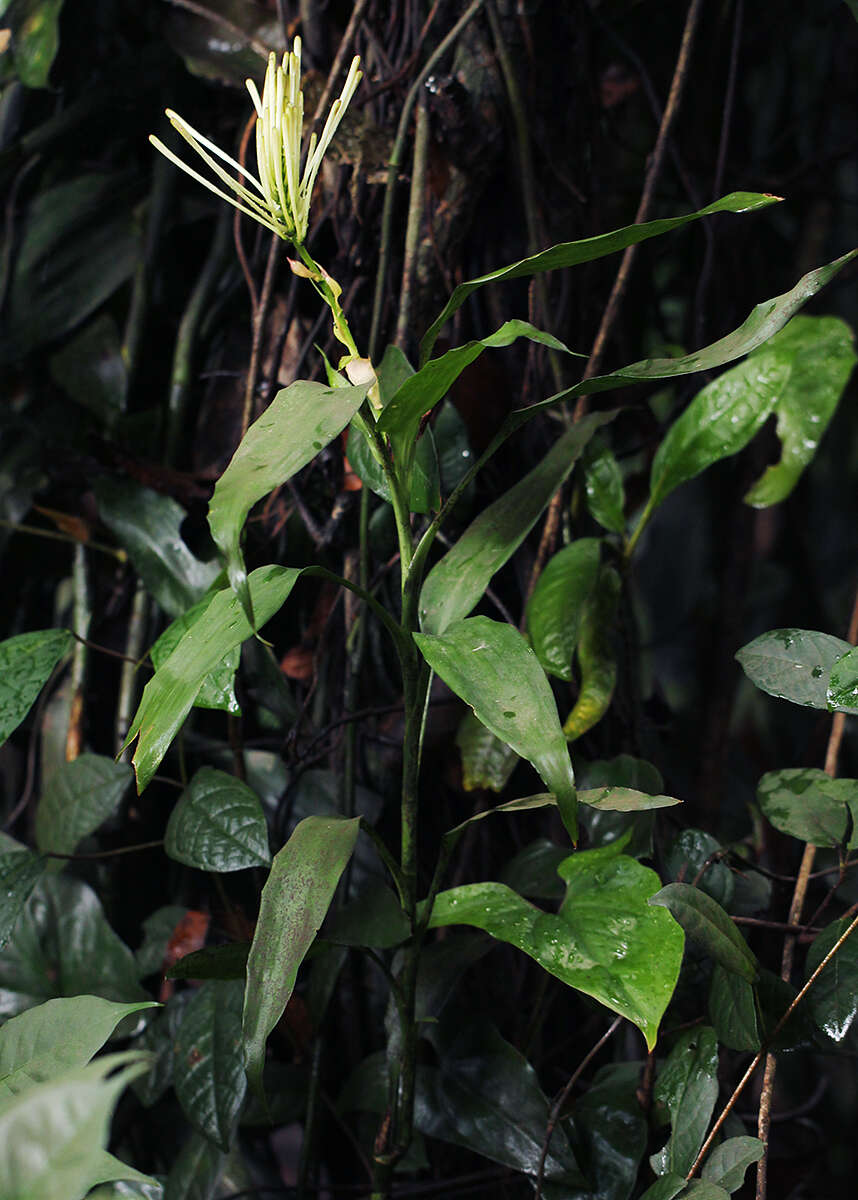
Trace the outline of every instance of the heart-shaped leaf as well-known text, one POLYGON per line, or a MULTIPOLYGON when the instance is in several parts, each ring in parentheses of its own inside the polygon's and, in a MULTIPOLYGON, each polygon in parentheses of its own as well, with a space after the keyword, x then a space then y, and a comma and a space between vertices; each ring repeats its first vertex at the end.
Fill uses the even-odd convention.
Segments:
POLYGON ((165 851, 171 858, 202 870, 225 872, 256 866, 267 865, 271 861, 265 817, 258 797, 246 784, 222 771, 211 767, 203 767, 196 773, 171 814, 165 834, 165 851))

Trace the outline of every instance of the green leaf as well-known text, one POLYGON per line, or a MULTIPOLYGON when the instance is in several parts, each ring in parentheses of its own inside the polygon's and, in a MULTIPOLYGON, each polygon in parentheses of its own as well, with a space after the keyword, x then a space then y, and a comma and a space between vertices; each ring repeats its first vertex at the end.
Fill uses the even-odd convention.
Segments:
POLYGON ((605 566, 600 569, 594 588, 583 603, 577 646, 577 655, 581 673, 579 693, 573 708, 563 725, 563 733, 568 741, 574 741, 595 726, 602 718, 610 706, 616 684, 617 668, 613 645, 613 635, 622 584, 619 575, 613 567, 605 566))
POLYGON ((43 1200, 47 1197, 61 1197, 65 1200, 81 1200, 94 1182, 103 1164, 102 1152, 107 1141, 111 1116, 119 1096, 131 1079, 146 1069, 136 1052, 103 1056, 85 1067, 66 1072, 49 1082, 36 1085, 10 1100, 0 1112, 0 1142, 5 1148, 0 1160, 0 1195, 18 1200, 43 1200))
POLYGON ((130 766, 99 755, 86 753, 60 767, 51 777, 37 807, 35 822, 35 839, 38 850, 66 854, 73 853, 81 840, 96 830, 100 825, 117 811, 122 798, 133 778, 130 766))
MULTIPOLYGON (((224 589, 215 595, 205 610, 145 688, 126 741, 126 747, 139 737, 133 760, 140 793, 146 787, 190 710, 204 679, 220 665, 225 656, 254 633, 238 598, 231 589, 224 589)), ((278 611, 288 596, 301 572, 296 569, 269 566, 256 569, 248 579, 255 617, 260 626, 278 611)))
POLYGON ((378 422, 379 431, 391 437, 398 468, 408 477, 412 451, 422 418, 444 397, 465 368, 478 358, 485 349, 507 347, 521 337, 566 353, 572 353, 562 342, 525 321, 511 320, 504 323, 497 331, 486 338, 472 341, 448 351, 438 358, 425 362, 416 373, 404 381, 382 412, 378 422))
POLYGON ((66 334, 89 317, 133 272, 140 253, 132 210, 139 198, 139 179, 129 172, 89 173, 59 185, 38 191, 26 214, 20 236, 16 227, 16 250, 0 339, 0 362, 9 363, 66 334))
MULTIPOLYGON (((419 1067, 414 1123, 422 1133, 466 1148, 491 1160, 535 1176, 545 1136, 549 1107, 533 1069, 521 1053, 503 1039, 490 1022, 478 1021, 457 1030, 449 1040, 434 1036, 440 1061, 439 1068, 419 1067)), ((585 1181, 577 1165, 563 1128, 555 1128, 544 1167, 547 1179, 581 1187, 585 1181)))
POLYGON ((172 965, 165 974, 168 979, 201 979, 231 980, 245 978, 247 961, 251 943, 227 943, 223 945, 203 948, 185 955, 172 965))
POLYGON ((852 713, 858 711, 858 651, 850 646, 848 652, 834 662, 831 668, 826 694, 827 705, 831 710, 852 713))
POLYGON ((784 628, 764 633, 738 651, 736 657, 749 679, 761 690, 771 695, 797 704, 826 710, 829 706, 830 697, 827 693, 829 676, 836 663, 852 650, 850 643, 820 632, 791 628, 784 628))
POLYGON ((669 847, 665 860, 668 879, 683 883, 690 882, 726 909, 730 910, 735 888, 733 872, 720 860, 725 856, 720 842, 702 829, 688 828, 680 832, 669 847))
POLYGON ((622 473, 614 454, 606 444, 592 442, 584 454, 584 483, 587 508, 593 518, 605 529, 623 535, 625 528, 625 499, 622 473))
POLYGON ((0 643, 0 746, 4 743, 24 718, 57 664, 71 648, 73 641, 72 633, 64 629, 49 629, 15 636, 0 643))
POLYGON ((120 1160, 103 1149, 96 1161, 90 1180, 90 1186, 97 1186, 97 1191, 87 1193, 87 1200, 128 1200, 138 1197, 142 1200, 162 1200, 163 1190, 160 1183, 154 1178, 139 1171, 120 1160), (120 1186, 110 1188, 99 1186, 122 1181, 120 1186))
POLYGON ((213 767, 203 767, 197 771, 170 816, 165 834, 165 852, 175 860, 199 869, 220 872, 234 871, 249 867, 268 865, 271 860, 265 819, 259 799, 249 787, 235 777, 213 767))
POLYGON ((331 913, 324 927, 323 936, 326 940, 342 946, 360 946, 387 949, 399 945, 409 937, 411 932, 410 924, 395 894, 385 884, 374 884, 353 900, 331 913))
POLYGON ((85 1066, 113 1033, 122 1019, 131 1013, 158 1006, 152 1001, 118 1004, 92 995, 50 1000, 7 1021, 0 1029, 0 1108, 12 1097, 38 1084, 46 1082, 72 1069, 85 1066))
MULTIPOLYGON (((224 711, 238 716, 241 712, 235 693, 235 675, 240 659, 240 647, 234 647, 224 657, 218 666, 204 678, 194 701, 196 707, 224 711)), ((206 596, 166 628, 150 649, 150 658, 156 671, 161 668, 181 640, 207 608, 213 596, 206 596)))
POLYGON ((214 1143, 200 1134, 192 1133, 185 1143, 170 1169, 166 1182, 163 1200, 212 1200, 226 1162, 226 1156, 214 1143))
POLYGON ((751 982, 757 978, 758 968, 756 958, 726 912, 715 900, 699 889, 684 883, 670 883, 653 896, 648 903, 666 907, 685 931, 688 937, 702 947, 713 960, 751 982))
POLYGON ((466 791, 483 788, 499 792, 505 788, 519 760, 518 754, 482 724, 470 709, 461 720, 456 735, 456 743, 461 753, 463 773, 463 786, 466 791))
POLYGON ((214 541, 224 555, 231 586, 240 598, 244 613, 250 625, 254 624, 253 600, 240 547, 240 535, 251 507, 273 489, 280 486, 305 466, 346 427, 366 397, 369 384, 332 388, 317 382, 299 380, 279 391, 263 414, 250 426, 226 469, 217 482, 209 508, 209 523, 214 541))
POLYGON ((701 1179, 723 1187, 728 1194, 736 1191, 742 1186, 748 1166, 760 1160, 765 1152, 764 1144, 759 1138, 747 1136, 737 1136, 726 1140, 712 1150, 705 1161, 701 1173, 701 1179))
MULTIPOLYGON (((814 1021, 835 1042, 841 1041, 849 1031, 858 1012, 858 938, 851 934, 820 974, 807 995, 814 1021)), ((806 978, 810 976, 850 925, 850 917, 831 922, 814 940, 808 953, 806 968, 806 978)))
POLYGON ((595 538, 581 538, 562 549, 549 560, 538 580, 527 607, 527 629, 535 652, 545 671, 567 681, 572 681, 572 654, 577 644, 585 605, 599 574, 600 540, 595 538))
POLYGON ((479 616, 462 621, 448 628, 442 636, 414 635, 423 656, 444 682, 472 708, 480 721, 494 734, 532 763, 557 799, 561 817, 573 842, 577 837, 577 828, 574 774, 550 686, 532 650, 514 627, 479 616))
POLYGON ((521 895, 535 899, 561 900, 564 892, 563 884, 557 873, 558 866, 568 855, 568 847, 558 845, 546 838, 539 838, 525 845, 506 865, 500 875, 499 881, 521 895))
POLYGON ((659 882, 657 874, 620 853, 621 846, 616 843, 601 849, 575 853, 558 868, 568 888, 559 914, 543 912, 500 883, 469 884, 440 894, 435 901, 430 921, 431 928, 457 924, 473 925, 525 952, 559 980, 590 996, 639 1026, 651 1050, 655 1043, 658 1024, 671 997, 679 972, 684 944, 681 930, 667 914, 656 919, 656 911, 646 904, 659 882))
POLYGON ((715 1030, 704 1026, 686 1032, 679 1037, 657 1079, 654 1091, 655 1102, 664 1106, 670 1114, 671 1134, 666 1146, 649 1160, 656 1174, 674 1173, 686 1175, 702 1146, 718 1094, 718 1054, 715 1030))
POLYGON ((846 835, 851 804, 858 806, 858 781, 845 779, 832 779, 822 770, 811 768, 794 768, 766 773, 758 783, 757 799, 764 814, 773 826, 782 832, 817 846, 835 847, 843 843, 846 835))
POLYGON ((0 950, 5 946, 13 932, 22 911, 36 885, 46 870, 46 862, 44 858, 23 848, 0 854, 0 950))
POLYGON ((708 1006, 710 1020, 716 1031, 718 1042, 734 1050, 755 1053, 760 1047, 760 1035, 754 989, 746 979, 716 963, 713 969, 710 987, 708 1006))
POLYGON ((149 1068, 146 1073, 134 1081, 133 1090, 142 1104, 148 1108, 156 1103, 172 1084, 174 1068, 174 1046, 184 1009, 193 996, 193 992, 189 990, 172 994, 160 1012, 154 1015, 136 1042, 137 1048, 148 1053, 149 1068))
POLYGON ((777 415, 777 434, 782 444, 781 461, 768 467, 763 475, 745 496, 745 501, 756 507, 766 507, 780 502, 788 496, 815 453, 820 440, 831 419, 856 361, 853 332, 845 322, 835 317, 798 316, 751 357, 769 353, 788 362, 789 374, 778 396, 775 408, 777 415))
POLYGON ((220 569, 217 563, 203 563, 194 556, 182 538, 181 527, 186 518, 185 510, 174 500, 130 480, 116 480, 104 477, 98 480, 95 489, 101 518, 128 553, 145 587, 169 616, 175 618, 195 604, 216 578, 220 569))
POLYGON ((690 1181, 680 1195, 678 1200, 729 1200, 729 1193, 725 1189, 709 1180, 696 1179, 690 1181))
MULTIPOLYGON (((426 513, 439 510, 440 504, 440 486, 439 465, 431 428, 427 428, 416 444, 409 497, 409 507, 412 513, 426 513)), ((392 501, 389 483, 382 465, 375 457, 365 436, 353 421, 349 433, 346 450, 349 463, 364 485, 388 503, 392 501)))
POLYGON ((837 318, 796 317, 750 354, 746 360, 706 386, 672 425, 653 459, 649 507, 659 505, 674 489, 724 457, 735 454, 746 445, 773 411, 778 414, 778 434, 783 444, 782 462, 770 467, 746 496, 746 501, 761 508, 786 498, 814 453, 855 362, 851 330, 837 318))
POLYGON ((637 1179, 639 1166, 647 1145, 647 1123, 636 1095, 640 1080, 640 1063, 631 1062, 607 1066, 599 1070, 584 1094, 575 1098, 571 1118, 576 1156, 590 1184, 590 1188, 584 1192, 566 1193, 566 1200, 628 1200, 637 1179))
POLYGON ((173 1084, 180 1103, 190 1123, 223 1150, 228 1152, 246 1090, 246 1080, 241 1045, 241 1027, 244 987, 240 981, 223 982, 217 981, 203 984, 184 1009, 175 1044, 173 1084))
POLYGON ((683 802, 675 797, 660 794, 656 795, 629 788, 609 786, 578 791, 579 802, 601 811, 608 811, 622 813, 631 813, 671 807, 683 802))
POLYGON ((108 924, 99 901, 92 889, 79 880, 64 874, 44 876, 23 909, 11 940, 0 957, 0 1015, 12 1015, 43 1000, 58 996, 95 995, 123 1002, 150 999, 138 984, 138 973, 133 955, 108 924))
POLYGON ((351 856, 358 835, 360 818, 346 818, 310 816, 300 822, 287 843, 276 855, 262 893, 259 915, 248 960, 243 1020, 243 1046, 248 1079, 255 1092, 261 1093, 265 1046, 268 1036, 282 1014, 294 988, 298 970, 324 919, 341 876, 351 856))
POLYGON ((731 193, 697 212, 678 217, 637 224, 591 238, 556 245, 530 257, 458 285, 454 290, 444 309, 425 334, 421 344, 421 362, 426 360, 443 325, 462 305, 471 293, 487 283, 535 275, 549 270, 573 266, 592 261, 676 229, 688 223, 716 212, 746 212, 765 207, 778 201, 779 197, 749 193, 731 193))
POLYGON ((640 1200, 674 1200, 675 1197, 679 1197, 686 1185, 685 1177, 675 1172, 669 1172, 661 1177, 645 1191, 640 1200))
POLYGON ((10 9, 7 18, 11 27, 11 51, 18 79, 26 88, 44 88, 48 86, 48 79, 59 45, 59 18, 64 0, 18 0, 10 9))
POLYGON ((562 435, 538 466, 483 511, 430 571, 422 587, 419 604, 421 628, 429 634, 442 634, 453 623, 467 616, 482 597, 492 577, 516 551, 571 470, 595 430, 611 418, 612 414, 596 413, 584 418, 562 435))

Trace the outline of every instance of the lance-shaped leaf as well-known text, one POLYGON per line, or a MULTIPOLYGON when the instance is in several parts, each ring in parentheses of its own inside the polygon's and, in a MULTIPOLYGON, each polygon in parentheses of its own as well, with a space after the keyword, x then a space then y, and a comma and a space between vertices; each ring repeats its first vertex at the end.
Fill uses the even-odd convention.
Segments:
POLYGON ((612 418, 614 414, 590 414, 564 433, 540 464, 478 516, 428 574, 420 594, 420 626, 426 633, 441 634, 453 623, 467 616, 481 598, 492 577, 516 551, 571 470, 596 429, 612 418))
POLYGON ((757 507, 765 507, 780 502, 788 496, 815 453, 821 438, 831 419, 856 361, 853 332, 845 322, 835 317, 798 316, 751 357, 767 353, 784 358, 789 364, 789 375, 776 400, 777 434, 782 444, 781 461, 768 467, 763 475, 744 497, 746 502, 757 507))
POLYGON ((718 1054, 715 1030, 705 1026, 685 1032, 678 1038, 658 1078, 654 1091, 654 1101, 667 1109, 670 1115, 671 1133, 666 1146, 649 1160, 656 1174, 674 1173, 686 1174, 702 1146, 718 1093, 718 1054))
POLYGON ((736 657, 749 679, 764 692, 797 704, 826 710, 829 706, 828 688, 830 675, 836 663, 852 650, 850 643, 821 632, 791 628, 784 628, 765 632, 738 651, 736 657))
POLYGON ((751 982, 757 978, 758 966, 755 956, 723 908, 707 894, 699 889, 685 883, 670 883, 651 897, 650 905, 667 907, 689 938, 702 947, 715 961, 751 982))
POLYGON ((0 745, 2 745, 24 718, 56 665, 70 649, 73 643, 72 633, 64 629, 50 629, 17 635, 0 643, 0 745))
POLYGON ((251 425, 216 486, 209 508, 209 523, 214 541, 224 555, 231 586, 239 596, 248 622, 253 626, 255 609, 240 547, 240 535, 250 509, 258 500, 293 476, 346 427, 362 403, 369 389, 369 383, 332 388, 320 383, 301 380, 278 392, 266 411, 251 425))
POLYGON ((597 850, 574 853, 558 869, 567 886, 566 895, 558 914, 542 911, 502 884, 489 882, 467 885, 441 893, 435 900, 429 924, 434 927, 458 924, 472 925, 524 951, 551 974, 638 1025, 650 1049, 655 1045, 658 1025, 670 999, 678 977, 684 942, 682 931, 667 913, 659 918, 647 901, 659 884, 658 875, 622 853, 622 840, 597 850))
POLYGON ((240 981, 222 982, 213 980, 199 988, 184 1009, 174 1049, 173 1085, 180 1103, 191 1124, 224 1150, 228 1151, 246 1091, 246 1079, 241 1048, 241 1032, 243 985, 240 981))
MULTIPOLYGON (((133 760, 140 793, 146 787, 190 710, 203 681, 223 660, 225 656, 254 633, 238 597, 230 588, 216 594, 202 614, 146 686, 126 740, 126 747, 139 737, 133 760)), ((247 580, 256 621, 260 626, 278 611, 290 593, 301 570, 269 566, 255 570, 247 580)))
POLYGON ((454 348, 437 358, 427 362, 401 385, 380 416, 378 426, 381 432, 390 436, 398 466, 408 476, 413 445, 423 416, 442 400, 463 370, 482 354, 485 349, 507 347, 521 337, 566 353, 572 353, 562 342, 525 321, 509 320, 488 338, 471 341, 463 346, 454 348))
POLYGON ((670 232, 702 217, 720 212, 747 212, 765 207, 780 200, 776 196, 747 193, 731 193, 699 211, 682 216, 637 224, 591 238, 556 245, 527 258, 458 285, 441 313, 428 330, 421 343, 421 362, 426 360, 442 327, 476 289, 493 282, 536 275, 549 270, 573 266, 593 261, 649 239, 670 232))
POLYGON ((514 627, 479 616, 452 625, 442 636, 414 635, 423 656, 444 682, 473 709, 482 724, 533 765, 556 797, 563 822, 573 841, 577 839, 576 801, 573 770, 550 687, 533 651, 514 627))
MULTIPOLYGON (((235 693, 235 675, 240 659, 240 648, 235 647, 225 655, 220 664, 203 680, 193 704, 198 707, 220 710, 236 715, 241 712, 235 693)), ((209 594, 171 623, 163 632, 150 649, 150 658, 156 671, 161 668, 188 630, 205 611, 212 599, 209 594)))
POLYGON ((591 443, 584 455, 585 476, 584 483, 587 508, 593 518, 607 530, 620 534, 625 531, 625 496, 622 472, 615 456, 607 445, 591 443))
POLYGON ((567 681, 572 680, 572 655, 578 640, 585 603, 596 582, 599 570, 600 540, 595 538, 581 538, 560 550, 548 561, 534 589, 527 607, 527 626, 533 648, 542 666, 547 672, 567 681))
POLYGON ((37 807, 35 825, 36 844, 40 850, 66 854, 74 852, 80 840, 96 830, 106 819, 115 813, 132 779, 131 767, 103 756, 86 753, 60 767, 50 778, 37 807))
MULTIPOLYGON (((665 795, 654 795, 623 787, 611 785, 577 792, 579 802, 601 811, 636 812, 675 806, 682 802, 676 798, 665 795)), ((509 814, 559 806, 556 797, 549 793, 541 793, 507 802, 474 814, 447 832, 443 837, 448 838, 461 832, 471 824, 496 814, 509 814)))
POLYGON ((153 1002, 116 1003, 94 996, 86 995, 49 1000, 10 1019, 0 1029, 0 1106, 13 1096, 75 1068, 85 1066, 112 1034, 123 1018, 139 1010, 158 1006, 153 1002))
POLYGON ((268 864, 270 860, 266 822, 259 799, 247 785, 227 773, 211 767, 203 767, 196 773, 171 814, 165 834, 165 852, 173 859, 203 870, 224 872, 268 864))
POLYGON ((577 649, 577 654, 581 675, 579 693, 574 706, 563 725, 563 732, 569 742, 575 740, 599 722, 608 710, 613 696, 617 675, 617 666, 613 643, 615 622, 622 584, 618 573, 612 566, 602 566, 591 593, 584 599, 577 649))
POLYGON ((176 617, 196 603, 218 575, 220 569, 217 563, 204 563, 195 557, 181 536, 181 527, 186 517, 185 510, 175 501, 133 481, 104 478, 98 481, 95 489, 101 518, 128 553, 145 587, 170 617, 176 617))
POLYGON ((515 553, 574 466, 595 431, 613 417, 612 413, 592 413, 566 431, 541 462, 519 482, 472 521, 457 542, 431 570, 420 593, 420 626, 428 634, 442 634, 453 623, 465 617, 480 600, 493 576, 515 553))
POLYGON ((358 835, 360 818, 346 818, 310 816, 299 823, 289 840, 274 858, 270 873, 262 892, 259 915, 248 960, 243 1017, 243 1050, 248 1079, 252 1088, 261 1095, 265 1046, 268 1036, 285 1009, 294 987, 298 970, 324 919, 341 876, 351 856, 358 835))

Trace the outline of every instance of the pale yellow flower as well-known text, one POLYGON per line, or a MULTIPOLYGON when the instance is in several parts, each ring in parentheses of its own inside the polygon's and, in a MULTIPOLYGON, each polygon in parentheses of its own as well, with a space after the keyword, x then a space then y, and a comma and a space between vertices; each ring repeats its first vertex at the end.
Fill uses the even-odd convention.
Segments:
POLYGON ((301 40, 296 36, 291 52, 285 53, 281 64, 277 66, 275 53, 270 55, 261 98, 254 82, 247 79, 247 86, 257 112, 256 139, 258 179, 172 110, 167 109, 167 115, 173 125, 233 195, 224 191, 184 162, 153 135, 149 140, 165 156, 211 191, 285 240, 299 246, 307 237, 310 204, 315 181, 323 158, 362 76, 358 57, 354 57, 340 96, 333 104, 320 137, 312 133, 301 170, 304 105, 301 84, 301 40), (241 174, 247 185, 232 177, 215 159, 226 163, 241 174))

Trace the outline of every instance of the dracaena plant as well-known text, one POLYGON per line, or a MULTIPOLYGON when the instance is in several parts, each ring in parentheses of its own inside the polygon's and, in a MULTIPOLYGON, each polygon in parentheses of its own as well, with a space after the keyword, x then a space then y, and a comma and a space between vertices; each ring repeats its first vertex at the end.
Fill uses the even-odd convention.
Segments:
MULTIPOLYGON (((735 331, 690 355, 646 359, 576 383, 511 413, 443 496, 430 428, 434 412, 468 364, 523 337, 560 355, 571 372, 577 356, 558 338, 516 318, 486 336, 434 354, 439 333, 468 297, 483 285, 583 264, 717 213, 751 213, 777 202, 774 196, 734 192, 700 210, 557 245, 459 285, 423 338, 417 368, 393 345, 375 362, 362 353, 341 302, 342 288, 308 250, 314 188, 322 161, 362 77, 356 57, 319 137, 305 138, 300 39, 279 63, 270 56, 262 92, 247 82, 256 113, 256 176, 169 109, 170 122, 215 176, 212 182, 153 137, 166 158, 293 248, 291 268, 327 305, 343 354, 322 384, 301 379, 282 389, 248 429, 214 488, 208 523, 225 571, 188 611, 179 611, 151 651, 154 669, 128 731, 138 792, 144 792, 196 706, 235 711, 232 687, 241 645, 258 643, 303 576, 349 591, 359 604, 348 634, 350 647, 376 622, 396 666, 403 710, 398 829, 392 838, 356 809, 347 789, 338 809, 305 815, 286 839, 275 825, 273 858, 263 809, 250 787, 210 765, 196 772, 169 818, 163 851, 175 862, 212 872, 254 867, 265 872, 252 937, 186 956, 171 975, 208 982, 163 1016, 175 1022, 175 1090, 196 1131, 176 1169, 182 1180, 201 1144, 227 1154, 242 1114, 259 1123, 278 1112, 278 1077, 266 1047, 289 1007, 305 958, 316 964, 313 1020, 319 1025, 340 966, 337 946, 362 946, 385 980, 387 1053, 353 1084, 373 1097, 372 1196, 388 1198, 419 1130, 466 1146, 522 1172, 541 1194, 592 1194, 558 1104, 552 1114, 529 1066, 498 1034, 448 1031, 465 1062, 477 1037, 484 1062, 513 1070, 528 1100, 507 1145, 480 1133, 481 1097, 465 1118, 448 1111, 441 1070, 420 1061, 420 1042, 435 1037, 433 1012, 421 1009, 421 964, 436 945, 431 931, 466 925, 516 949, 564 984, 639 1030, 651 1056, 680 975, 686 934, 712 961, 732 1004, 762 1011, 760 963, 718 900, 688 880, 667 884, 639 860, 636 819, 680 803, 638 759, 578 789, 569 748, 608 713, 617 679, 615 640, 622 597, 654 513, 673 490, 744 446, 774 414, 783 455, 748 492, 748 502, 762 507, 785 499, 812 458, 854 362, 851 336, 842 321, 795 315, 856 253, 809 272, 790 291, 759 304, 735 331), (292 478, 345 433, 362 488, 360 572, 340 577, 323 565, 246 567, 241 537, 252 506, 292 478), (529 762, 545 789, 477 813, 428 843, 421 811, 424 734, 435 675, 470 709, 459 733, 466 771, 478 785, 501 789, 519 760, 529 762), (444 883, 460 837, 481 819, 526 821, 539 810, 557 813, 567 843, 555 860, 560 906, 541 908, 507 882, 444 883), (618 406, 571 418, 569 400, 732 365, 702 389, 668 430, 653 460, 648 497, 631 524, 620 469, 605 437, 624 417, 618 406), (550 558, 531 592, 521 627, 478 613, 496 574, 508 563, 574 471, 602 533, 572 540, 550 558), (544 458, 444 543, 444 530, 473 481, 506 440, 548 409, 565 418, 544 458), (370 492, 389 508, 396 534, 397 601, 386 605, 368 570, 367 513, 370 492), (387 881, 371 908, 350 877, 361 843, 387 881), (580 828, 608 815, 616 837, 579 849, 580 828), (427 880, 420 879, 420 846, 434 865, 427 880), (549 1122, 541 1152, 532 1130, 549 1122)), ((715 1034, 708 1026, 681 1034, 659 1076, 655 1095, 672 1127, 662 1150, 652 1157, 652 1199, 684 1195, 724 1119, 705 1140, 717 1095, 715 1034), (695 1107, 685 1102, 691 1079, 700 1093, 695 1107)), ((10 671, 28 663, 29 680, 2 718, 8 735, 71 644, 63 629, 14 638, 0 647, 10 671)), ((43 804, 35 824, 39 851, 67 854, 104 819, 82 770, 70 803, 43 804)), ((763 1143, 735 1137, 714 1152, 706 1169, 714 1197, 736 1190, 763 1143)), ((855 709, 849 658, 835 663, 828 644, 801 685, 830 705, 826 671, 842 708, 855 709)), ((45 859, 17 848, 2 865, 19 910, 45 870, 45 859)), ((128 770, 123 764, 86 764, 101 791, 121 794, 128 770)), ((834 797, 819 784, 820 810, 836 803, 846 839, 852 794, 834 797)), ((781 673, 794 679, 777 637, 769 635, 781 673)), ((787 1020, 782 1011, 760 1036, 771 1043, 787 1020)), ((798 794, 780 777, 765 792, 798 794)), ((155 1095, 157 1062, 140 1095, 155 1095)), ((468 1083, 462 1070, 448 1095, 459 1096, 468 1083)), ((44 884, 60 908, 63 884, 44 884)), ((641 1144, 625 1192, 635 1188, 641 1144)), ((318 1074, 306 1111, 319 1104, 318 1074)))

